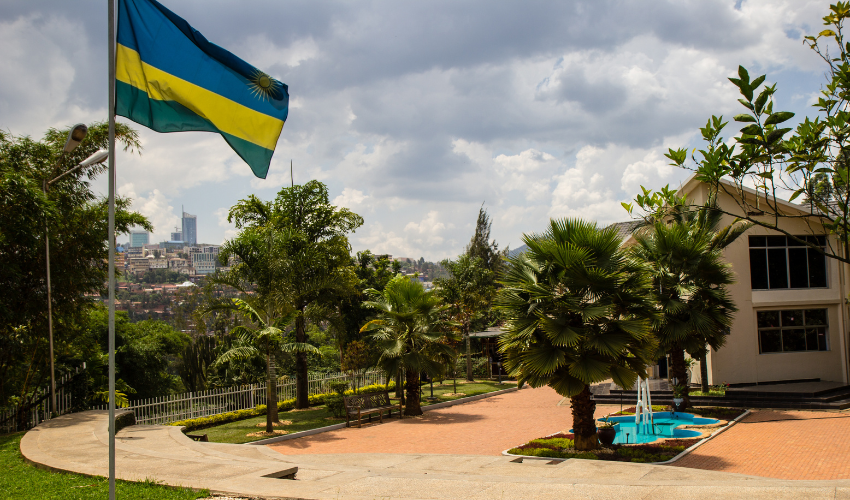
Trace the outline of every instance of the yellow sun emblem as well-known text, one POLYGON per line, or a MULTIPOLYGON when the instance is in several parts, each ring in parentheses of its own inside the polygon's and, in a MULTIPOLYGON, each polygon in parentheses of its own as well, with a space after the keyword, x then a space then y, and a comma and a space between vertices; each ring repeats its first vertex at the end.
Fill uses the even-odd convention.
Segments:
POLYGON ((280 84, 279 82, 264 72, 256 70, 249 80, 249 86, 253 95, 263 100, 277 95, 280 84))

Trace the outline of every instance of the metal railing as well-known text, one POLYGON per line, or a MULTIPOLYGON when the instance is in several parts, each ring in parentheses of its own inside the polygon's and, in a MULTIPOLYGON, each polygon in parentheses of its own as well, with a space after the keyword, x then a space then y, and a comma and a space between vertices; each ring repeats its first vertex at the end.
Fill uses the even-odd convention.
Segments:
MULTIPOLYGON (((36 390, 29 401, 18 405, 12 405, 6 408, 0 409, 0 432, 4 433, 13 432, 29 429, 51 418, 52 414, 50 407, 50 389, 49 385, 36 390)), ((85 364, 71 372, 62 375, 57 379, 56 394, 56 402, 55 415, 61 415, 69 412, 73 405, 72 393, 69 386, 70 381, 85 370, 85 364)))
MULTIPOLYGON (((206 417, 222 413, 254 408, 259 405, 265 405, 267 401, 266 384, 252 384, 234 387, 213 389, 205 391, 191 392, 132 401, 126 409, 134 412, 137 424, 166 424, 192 418, 206 417)), ((356 375, 353 380, 348 373, 312 374, 308 375, 308 395, 330 393, 330 382, 346 381, 353 387, 355 379, 358 387, 374 384, 386 384, 384 371, 372 371, 356 375)), ((277 402, 295 398, 295 381, 290 378, 285 378, 277 384, 277 402)), ((98 405, 91 409, 107 409, 107 405, 98 405)))

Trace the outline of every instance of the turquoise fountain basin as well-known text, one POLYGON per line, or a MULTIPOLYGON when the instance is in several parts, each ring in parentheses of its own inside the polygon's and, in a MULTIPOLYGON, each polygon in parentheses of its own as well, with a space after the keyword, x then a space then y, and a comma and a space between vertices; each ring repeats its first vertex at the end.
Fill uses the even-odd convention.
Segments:
MULTIPOLYGON (((637 444, 650 443, 662 438, 693 438, 703 435, 700 431, 688 429, 679 429, 678 427, 684 425, 709 425, 719 423, 718 419, 696 417, 692 414, 677 412, 653 412, 654 425, 647 424, 636 427, 634 415, 609 417, 608 422, 613 423, 616 433, 614 444, 637 444)), ((599 424, 604 423, 601 418, 599 424)), ((572 428, 569 432, 573 432, 572 428)))

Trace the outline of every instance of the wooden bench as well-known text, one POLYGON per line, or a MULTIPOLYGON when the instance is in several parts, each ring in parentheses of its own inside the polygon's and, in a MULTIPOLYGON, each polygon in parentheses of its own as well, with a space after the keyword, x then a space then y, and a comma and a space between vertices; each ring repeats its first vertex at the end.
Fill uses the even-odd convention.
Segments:
POLYGON ((352 395, 343 397, 346 411, 346 427, 350 427, 350 422, 352 418, 356 417, 358 422, 358 428, 362 427, 362 416, 368 415, 371 422, 372 413, 378 413, 381 423, 383 420, 383 414, 386 410, 391 418, 393 409, 397 409, 401 418, 403 418, 403 408, 400 400, 397 405, 390 401, 399 398, 390 398, 388 391, 364 394, 352 395))

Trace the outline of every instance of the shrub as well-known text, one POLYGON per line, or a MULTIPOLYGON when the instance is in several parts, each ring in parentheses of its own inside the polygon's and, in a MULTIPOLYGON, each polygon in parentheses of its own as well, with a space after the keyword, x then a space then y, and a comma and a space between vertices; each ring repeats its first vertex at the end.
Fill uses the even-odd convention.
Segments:
MULTIPOLYGON (((169 424, 175 426, 185 426, 184 432, 194 431, 266 414, 266 405, 259 405, 252 409, 245 409, 204 417, 182 420, 169 424)), ((325 394, 309 395, 309 405, 327 405, 329 398, 339 397, 341 405, 342 398, 337 394, 325 394)), ((380 392, 387 390, 387 386, 380 384, 375 384, 362 387, 358 390, 359 393, 380 392)), ((278 411, 287 411, 295 408, 295 398, 278 402, 278 411)), ((354 390, 344 390, 345 395, 355 394, 354 390)), ((394 388, 395 384, 391 381, 389 385, 390 390, 394 388)), ((337 416, 344 416, 344 405, 341 415, 333 414, 337 416)), ((335 410, 328 406, 329 411, 335 410)))
POLYGON ((328 383, 328 385, 331 391, 341 396, 345 393, 349 386, 348 382, 336 381, 328 383))
POLYGON ((326 398, 325 403, 326 408, 331 411, 334 417, 340 418, 345 416, 345 406, 343 397, 339 395, 331 395, 326 398))
POLYGON ((545 438, 532 440, 529 444, 537 444, 542 445, 549 448, 556 449, 569 449, 574 447, 574 441, 570 439, 553 437, 551 438, 545 438))

